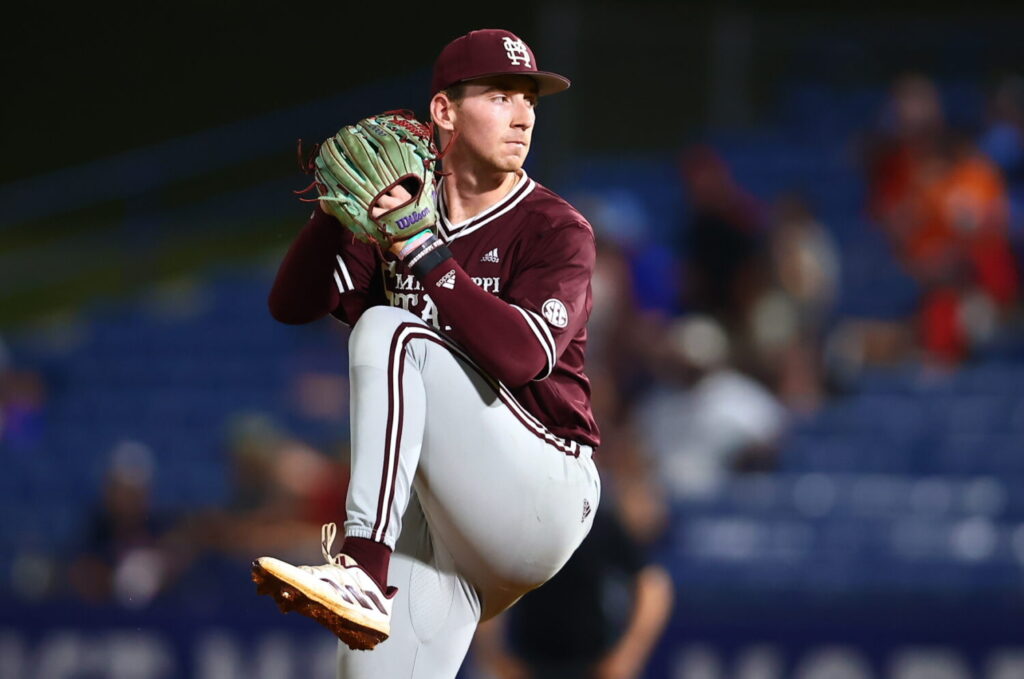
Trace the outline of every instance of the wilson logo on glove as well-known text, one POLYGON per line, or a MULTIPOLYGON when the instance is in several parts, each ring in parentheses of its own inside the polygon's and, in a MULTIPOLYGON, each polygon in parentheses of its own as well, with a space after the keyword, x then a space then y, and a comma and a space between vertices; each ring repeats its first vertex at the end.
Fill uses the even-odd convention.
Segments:
POLYGON ((422 211, 414 213, 406 217, 401 218, 397 220, 396 225, 398 228, 403 230, 415 224, 428 216, 432 211, 428 209, 423 209, 422 211))

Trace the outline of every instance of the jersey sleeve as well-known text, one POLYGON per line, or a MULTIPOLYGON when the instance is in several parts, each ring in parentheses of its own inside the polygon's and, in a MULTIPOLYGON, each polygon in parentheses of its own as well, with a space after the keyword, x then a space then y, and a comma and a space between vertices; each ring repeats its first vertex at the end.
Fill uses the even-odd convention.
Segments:
POLYGON ((516 272, 503 296, 526 320, 537 342, 545 354, 545 367, 533 378, 539 381, 549 376, 568 345, 587 323, 591 310, 591 279, 596 259, 596 247, 592 229, 584 222, 576 222, 552 230, 542 235, 530 248, 520 270, 516 272))
POLYGON ((346 229, 317 205, 308 222, 290 246, 279 269, 267 302, 272 316, 283 323, 294 324, 307 323, 331 314, 351 326, 369 305, 369 292, 376 267, 376 253, 371 246, 356 241, 346 229))
POLYGON ((584 222, 552 229, 526 245, 522 261, 513 273, 506 292, 499 298, 475 285, 463 269, 451 258, 440 264, 423 278, 423 282, 444 318, 451 326, 448 334, 468 350, 469 354, 492 375, 510 387, 522 386, 532 379, 538 380, 546 378, 573 337, 586 324, 590 310, 590 279, 596 256, 593 234, 588 225, 584 222))

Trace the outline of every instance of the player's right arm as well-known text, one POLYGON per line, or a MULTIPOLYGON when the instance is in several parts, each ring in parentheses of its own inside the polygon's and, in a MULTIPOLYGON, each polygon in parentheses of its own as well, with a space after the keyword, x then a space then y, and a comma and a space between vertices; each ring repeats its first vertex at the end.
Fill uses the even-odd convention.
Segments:
POLYGON ((269 296, 268 303, 271 315, 281 323, 300 324, 311 322, 330 314, 352 326, 370 304, 370 288, 376 266, 376 254, 372 247, 355 241, 350 233, 317 205, 309 220, 290 247, 279 269, 269 296))

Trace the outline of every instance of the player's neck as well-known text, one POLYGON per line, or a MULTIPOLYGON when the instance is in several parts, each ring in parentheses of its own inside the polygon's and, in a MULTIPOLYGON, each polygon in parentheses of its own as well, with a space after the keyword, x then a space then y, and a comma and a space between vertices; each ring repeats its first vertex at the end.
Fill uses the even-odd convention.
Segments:
POLYGON ((443 183, 448 221, 458 224, 481 213, 504 198, 518 182, 522 172, 507 172, 488 174, 463 173, 455 171, 446 176, 443 183))

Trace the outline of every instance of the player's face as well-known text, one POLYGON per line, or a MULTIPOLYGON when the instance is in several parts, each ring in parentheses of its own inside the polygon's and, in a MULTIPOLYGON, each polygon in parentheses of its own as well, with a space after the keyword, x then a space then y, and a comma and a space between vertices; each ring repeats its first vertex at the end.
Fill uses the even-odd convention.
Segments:
POLYGON ((537 102, 536 85, 532 78, 521 76, 500 76, 476 81, 466 85, 464 97, 456 104, 454 112, 454 127, 458 131, 460 151, 486 168, 503 172, 515 172, 521 168, 529 152, 537 102))

